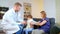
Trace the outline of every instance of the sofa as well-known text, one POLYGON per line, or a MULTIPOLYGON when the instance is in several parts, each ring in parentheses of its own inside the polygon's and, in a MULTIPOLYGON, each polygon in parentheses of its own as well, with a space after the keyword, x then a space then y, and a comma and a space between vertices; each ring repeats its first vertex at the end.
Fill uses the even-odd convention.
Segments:
MULTIPOLYGON (((49 18, 50 22, 50 32, 49 32, 45 34, 50 34, 52 31, 51 30, 53 27, 55 23, 55 18, 49 18)), ((34 18, 32 19, 38 22, 40 19, 38 18, 34 18)), ((34 25, 34 29, 37 29, 39 26, 34 25)), ((28 33, 31 34, 31 32, 28 33)))
MULTIPOLYGON (((50 32, 46 33, 47 34, 59 34, 60 32, 60 28, 58 28, 55 24, 55 18, 49 18, 50 20, 50 32)), ((32 19, 38 22, 40 19, 41 18, 34 18, 32 19)), ((4 30, 0 30, 0 34, 4 34, 6 33, 2 31, 4 30)), ((34 25, 34 29, 37 29, 39 26, 34 25)), ((31 32, 28 33, 31 34, 31 32)), ((26 27, 25 25, 24 28, 26 27)))

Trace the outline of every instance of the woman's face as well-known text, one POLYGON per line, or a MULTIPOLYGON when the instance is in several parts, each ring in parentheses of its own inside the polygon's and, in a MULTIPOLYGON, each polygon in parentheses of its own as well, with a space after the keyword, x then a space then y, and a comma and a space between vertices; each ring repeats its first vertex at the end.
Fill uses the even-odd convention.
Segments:
POLYGON ((43 10, 41 13, 40 11, 41 18, 45 18, 46 16, 46 14, 43 10))
POLYGON ((40 14, 42 19, 43 18, 45 17, 44 14, 40 13, 42 14, 40 14))

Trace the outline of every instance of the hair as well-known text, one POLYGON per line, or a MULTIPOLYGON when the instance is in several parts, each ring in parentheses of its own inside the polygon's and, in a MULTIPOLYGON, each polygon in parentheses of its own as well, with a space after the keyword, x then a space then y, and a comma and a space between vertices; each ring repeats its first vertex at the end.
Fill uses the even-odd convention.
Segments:
POLYGON ((22 7, 21 3, 17 2, 13 5, 21 6, 22 7))
POLYGON ((33 18, 32 15, 27 15, 28 18, 33 18))
POLYGON ((45 17, 46 17, 46 12, 44 11, 39 12, 45 17))

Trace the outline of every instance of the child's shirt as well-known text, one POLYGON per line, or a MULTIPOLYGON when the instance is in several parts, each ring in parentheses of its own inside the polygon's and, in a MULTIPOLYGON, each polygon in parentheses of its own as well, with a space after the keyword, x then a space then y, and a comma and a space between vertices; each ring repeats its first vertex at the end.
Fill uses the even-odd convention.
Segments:
POLYGON ((33 19, 29 19, 28 21, 27 19, 27 25, 26 29, 29 28, 31 28, 30 23, 36 23, 33 19))

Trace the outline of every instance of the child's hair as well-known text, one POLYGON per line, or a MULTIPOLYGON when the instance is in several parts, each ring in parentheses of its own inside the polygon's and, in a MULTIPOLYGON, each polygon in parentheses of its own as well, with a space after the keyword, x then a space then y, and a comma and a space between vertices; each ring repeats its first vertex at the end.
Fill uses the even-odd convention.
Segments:
POLYGON ((32 15, 27 15, 27 18, 33 18, 32 15))

